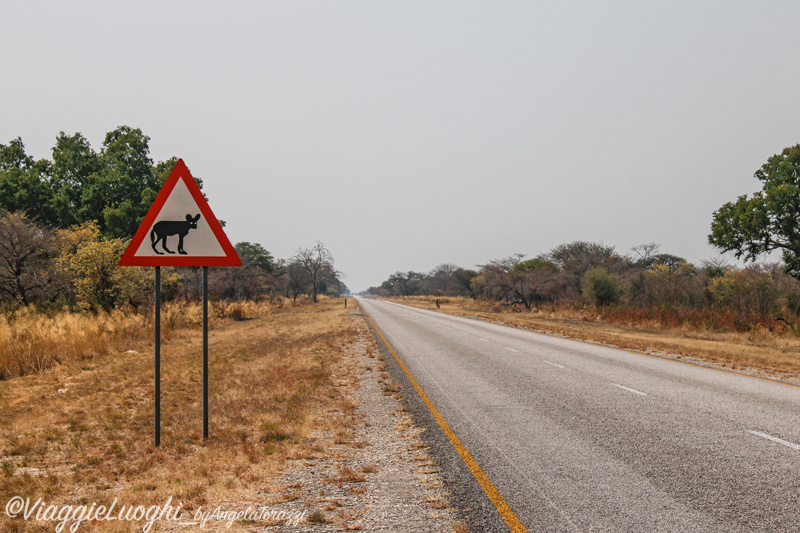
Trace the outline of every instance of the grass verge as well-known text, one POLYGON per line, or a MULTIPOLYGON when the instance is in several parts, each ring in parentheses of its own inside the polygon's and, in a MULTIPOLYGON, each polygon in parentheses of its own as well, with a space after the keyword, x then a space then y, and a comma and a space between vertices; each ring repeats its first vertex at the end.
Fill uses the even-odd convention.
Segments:
MULTIPOLYGON (((341 431, 341 417, 327 416, 329 412, 347 412, 355 407, 331 379, 331 373, 345 347, 355 339, 354 327, 338 300, 323 301, 318 304, 284 308, 256 306, 234 312, 221 307, 215 311, 209 341, 210 439, 202 443, 202 336, 195 308, 174 308, 165 312, 166 333, 162 346, 162 424, 161 447, 154 447, 154 378, 152 341, 144 340, 153 331, 144 324, 129 328, 121 339, 112 337, 107 324, 96 331, 111 336, 92 354, 77 350, 75 355, 0 382, 0 503, 15 496, 45 499, 48 505, 110 505, 115 498, 129 506, 163 505, 169 497, 182 503, 184 512, 215 502, 265 501, 259 495, 289 459, 320 452, 308 437, 312 431, 341 431)), ((122 531, 142 529, 136 522, 100 522, 81 525, 81 531, 122 531)), ((43 525, 34 521, 0 517, 0 531, 36 531, 43 525)))

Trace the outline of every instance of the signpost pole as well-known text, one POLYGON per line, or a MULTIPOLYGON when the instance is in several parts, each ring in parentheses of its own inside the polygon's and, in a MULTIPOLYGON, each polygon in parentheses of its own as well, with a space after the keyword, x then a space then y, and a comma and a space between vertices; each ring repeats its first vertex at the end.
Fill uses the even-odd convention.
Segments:
POLYGON ((155 446, 160 447, 160 423, 161 407, 160 402, 161 398, 160 389, 160 356, 161 316, 161 267, 156 265, 155 270, 155 446))
POLYGON ((122 266, 155 267, 155 447, 160 446, 161 390, 160 346, 161 328, 161 267, 203 267, 203 440, 208 439, 208 267, 242 266, 242 262, 235 249, 226 236, 219 221, 212 212, 205 197, 183 161, 179 158, 118 263, 122 266), (168 240, 174 248, 177 238, 177 252, 168 248, 168 240), (188 240, 186 251, 183 243, 188 240))
POLYGON ((203 357, 203 437, 204 441, 208 439, 208 348, 208 267, 203 265, 203 357))

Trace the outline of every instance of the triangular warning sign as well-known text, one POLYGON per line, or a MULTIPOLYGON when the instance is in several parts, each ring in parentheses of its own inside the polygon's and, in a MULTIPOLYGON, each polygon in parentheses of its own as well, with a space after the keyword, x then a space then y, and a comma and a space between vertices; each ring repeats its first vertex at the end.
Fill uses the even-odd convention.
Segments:
POLYGON ((119 262, 119 266, 241 266, 242 262, 224 232, 183 160, 179 159, 119 262))

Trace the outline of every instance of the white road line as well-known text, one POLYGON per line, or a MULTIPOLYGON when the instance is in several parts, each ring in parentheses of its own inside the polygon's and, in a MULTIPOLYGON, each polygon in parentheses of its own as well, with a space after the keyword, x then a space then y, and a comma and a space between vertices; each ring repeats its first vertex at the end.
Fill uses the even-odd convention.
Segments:
POLYGON ((469 333, 465 332, 460 332, 465 335, 469 335, 469 333))
POLYGON ((546 363, 559 368, 565 368, 565 366, 555 363, 549 361, 545 361, 546 363))
POLYGON ((800 451, 800 445, 787 441, 771 435, 756 431, 749 430, 749 433, 769 440, 783 445, 796 450, 800 451))
POLYGON ((644 396, 647 396, 647 393, 636 390, 619 384, 614 383, 613 385, 617 387, 627 391, 633 393, 644 396))
POLYGON ((518 353, 518 351, 514 349, 509 347, 506 347, 504 348, 510 351, 518 353))
POLYGON ((479 338, 480 340, 485 342, 489 342, 488 340, 483 338, 479 338))

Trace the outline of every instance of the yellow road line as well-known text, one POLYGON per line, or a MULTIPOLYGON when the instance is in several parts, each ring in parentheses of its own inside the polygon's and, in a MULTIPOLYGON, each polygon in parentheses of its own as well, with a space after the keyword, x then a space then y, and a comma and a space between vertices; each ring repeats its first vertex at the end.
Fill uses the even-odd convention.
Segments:
POLYGON ((456 450, 495 506, 503 519, 513 533, 527 533, 527 530, 499 492, 467 450, 422 389, 401 359, 394 350, 370 317, 366 317, 405 373, 409 380, 436 420, 456 450))

